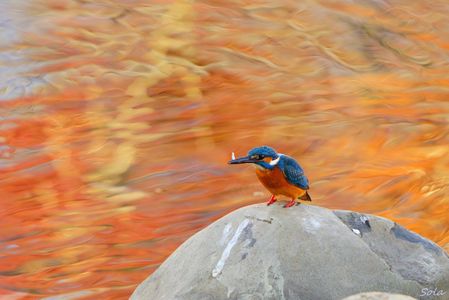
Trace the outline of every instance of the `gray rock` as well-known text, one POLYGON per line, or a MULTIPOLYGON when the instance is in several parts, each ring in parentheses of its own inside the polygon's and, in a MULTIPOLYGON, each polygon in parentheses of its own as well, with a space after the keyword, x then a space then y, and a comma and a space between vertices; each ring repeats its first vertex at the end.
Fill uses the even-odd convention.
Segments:
POLYGON ((345 298, 342 300, 412 300, 417 299, 412 297, 399 294, 394 294, 378 292, 371 292, 367 293, 362 293, 345 298))
POLYGON ((444 300, 449 293, 449 257, 442 249, 432 242, 384 218, 347 211, 333 211, 315 206, 302 204, 286 210, 277 203, 269 207, 261 204, 241 208, 218 220, 193 236, 180 246, 153 274, 137 287, 130 299, 168 299, 289 299, 314 300, 341 299, 358 293, 373 291, 399 293, 422 299, 444 300), (447 291, 442 297, 420 296, 424 288, 447 291))

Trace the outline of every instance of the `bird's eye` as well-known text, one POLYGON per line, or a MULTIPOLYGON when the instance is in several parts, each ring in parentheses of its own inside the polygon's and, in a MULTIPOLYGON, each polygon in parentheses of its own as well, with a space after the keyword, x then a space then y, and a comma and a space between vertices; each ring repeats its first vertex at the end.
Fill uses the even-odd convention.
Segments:
POLYGON ((253 155, 251 158, 256 160, 260 160, 264 158, 264 155, 260 155, 256 154, 257 155, 253 155))

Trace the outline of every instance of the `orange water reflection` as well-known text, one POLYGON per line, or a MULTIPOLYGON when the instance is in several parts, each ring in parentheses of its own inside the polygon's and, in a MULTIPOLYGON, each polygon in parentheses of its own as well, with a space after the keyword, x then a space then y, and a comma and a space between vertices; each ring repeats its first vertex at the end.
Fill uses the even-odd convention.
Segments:
POLYGON ((260 1, 155 1, 97 1, 43 0, 24 4, 20 2, 8 3, 8 22, 0 18, 4 36, 1 43, 0 128, 0 212, 2 223, 0 230, 0 295, 13 299, 44 298, 62 294, 67 299, 120 299, 129 296, 134 287, 149 274, 186 238, 224 214, 244 205, 265 201, 269 195, 257 181, 251 169, 226 165, 232 150, 241 155, 255 145, 268 144, 299 159, 311 180, 311 194, 315 205, 373 213, 388 217, 433 240, 449 251, 449 151, 448 147, 449 33, 445 23, 449 10, 444 0, 418 3, 405 1, 355 3, 351 1, 281 1, 277 4, 260 1))

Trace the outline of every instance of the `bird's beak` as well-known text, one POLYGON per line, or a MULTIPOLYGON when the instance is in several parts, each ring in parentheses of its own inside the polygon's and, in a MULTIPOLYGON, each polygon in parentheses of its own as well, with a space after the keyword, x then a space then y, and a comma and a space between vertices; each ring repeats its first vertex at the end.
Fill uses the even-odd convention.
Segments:
POLYGON ((254 163, 258 161, 259 160, 252 159, 247 156, 246 157, 242 157, 230 160, 228 163, 229 164, 237 164, 250 163, 254 163))

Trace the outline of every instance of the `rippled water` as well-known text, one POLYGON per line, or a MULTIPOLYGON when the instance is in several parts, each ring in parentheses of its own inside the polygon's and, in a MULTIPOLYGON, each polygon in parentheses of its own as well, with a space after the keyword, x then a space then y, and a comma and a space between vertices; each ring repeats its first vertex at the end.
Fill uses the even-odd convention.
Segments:
POLYGON ((232 150, 239 156, 255 145, 268 144, 299 159, 311 181, 312 204, 332 208, 348 209, 383 215, 429 238, 449 250, 449 159, 448 136, 449 106, 449 34, 447 1, 366 0, 362 1, 192 1, 74 1, 64 0, 0 1, 0 153, 0 294, 3 299, 121 299, 129 296, 136 285, 148 275, 185 239, 222 215, 244 205, 265 201, 270 196, 257 181, 250 167, 227 166, 232 150))

